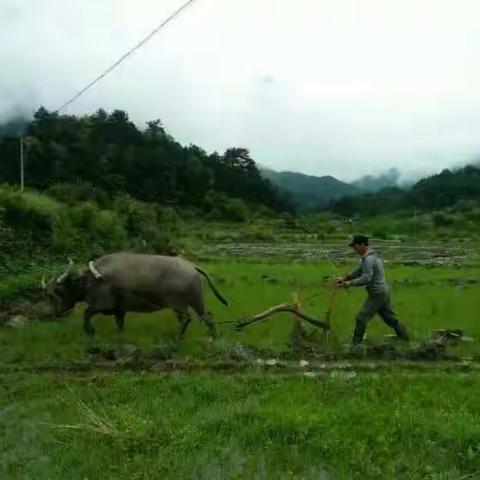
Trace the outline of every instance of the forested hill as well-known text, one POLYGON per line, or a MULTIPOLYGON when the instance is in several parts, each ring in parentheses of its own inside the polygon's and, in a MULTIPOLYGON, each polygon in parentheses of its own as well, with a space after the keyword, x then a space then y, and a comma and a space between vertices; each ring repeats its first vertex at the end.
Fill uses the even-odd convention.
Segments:
POLYGON ((330 176, 312 176, 294 172, 278 172, 268 169, 262 168, 262 174, 281 190, 290 194, 296 206, 301 209, 308 209, 326 206, 332 202, 346 196, 351 196, 356 195, 362 192, 359 188, 330 176))
MULTIPOLYGON (((281 192, 261 175, 256 163, 245 148, 230 148, 222 154, 216 153, 209 154, 196 145, 183 146, 167 133, 159 120, 148 122, 146 128, 141 130, 130 120, 126 112, 117 109, 110 113, 99 109, 95 114, 80 117, 69 115, 59 115, 40 108, 24 129, 26 152, 26 185, 43 191, 57 184, 80 184, 111 197, 123 192, 145 201, 198 207, 208 213, 227 202, 234 202, 237 207, 265 206, 275 211, 287 211, 293 208, 287 195, 281 192)), ((19 184, 19 140, 12 133, 12 124, 6 125, 0 131, 4 133, 0 139, 0 183, 19 184)))
POLYGON ((417 209, 425 211, 452 207, 461 204, 464 209, 467 203, 473 207, 480 205, 480 166, 469 165, 459 169, 453 170, 446 169, 439 173, 421 180, 408 189, 392 188, 385 189, 377 193, 365 194, 360 196, 341 199, 330 207, 336 212, 345 215, 353 215, 357 214, 368 216, 404 210, 411 211, 417 209))

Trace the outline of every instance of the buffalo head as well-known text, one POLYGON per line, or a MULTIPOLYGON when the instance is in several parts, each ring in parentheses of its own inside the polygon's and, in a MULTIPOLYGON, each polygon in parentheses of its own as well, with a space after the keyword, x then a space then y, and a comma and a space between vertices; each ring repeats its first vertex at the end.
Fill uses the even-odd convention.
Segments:
POLYGON ((69 264, 65 272, 58 277, 46 282, 44 277, 42 280, 42 288, 51 302, 56 316, 59 317, 63 317, 69 314, 73 309, 78 299, 78 274, 74 262, 69 258, 69 264))

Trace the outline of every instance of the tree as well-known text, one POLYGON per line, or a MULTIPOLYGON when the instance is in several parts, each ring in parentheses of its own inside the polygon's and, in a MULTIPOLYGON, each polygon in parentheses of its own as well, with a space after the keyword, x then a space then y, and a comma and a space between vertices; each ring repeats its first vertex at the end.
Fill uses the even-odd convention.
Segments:
MULTIPOLYGON (((261 204, 277 210, 289 209, 289 203, 267 180, 263 179, 248 150, 244 148, 232 148, 227 150, 223 156, 215 153, 209 155, 200 147, 193 145, 184 147, 166 132, 160 120, 149 121, 143 131, 139 130, 124 110, 115 110, 110 113, 101 108, 93 114, 80 117, 52 113, 41 106, 27 126, 27 131, 31 141, 28 148, 27 175, 29 185, 45 190, 58 183, 69 186, 73 183, 86 184, 105 192, 112 198, 123 193, 144 201, 191 206, 209 211, 209 192, 220 193, 243 200, 245 204, 261 204)), ((18 183, 18 139, 0 138, 0 181, 18 183)), ((242 210, 237 203, 233 210, 242 210)), ((88 193, 89 189, 83 189, 81 194, 88 193)))

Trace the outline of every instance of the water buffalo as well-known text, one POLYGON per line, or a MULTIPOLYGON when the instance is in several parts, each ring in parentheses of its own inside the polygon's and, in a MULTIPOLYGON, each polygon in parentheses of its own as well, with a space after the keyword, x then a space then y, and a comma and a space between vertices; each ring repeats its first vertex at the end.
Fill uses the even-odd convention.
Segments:
POLYGON ((83 320, 83 327, 86 334, 92 336, 96 333, 91 323, 92 317, 98 313, 115 316, 116 324, 119 331, 123 330, 125 314, 129 312, 151 312, 169 308, 174 310, 180 322, 180 337, 184 334, 191 320, 188 310, 190 306, 206 324, 212 337, 216 337, 216 328, 210 312, 206 311, 203 298, 202 276, 206 278, 208 284, 215 295, 224 305, 229 305, 215 287, 207 273, 197 266, 180 257, 126 253, 113 253, 88 263, 88 268, 80 272, 71 259, 65 273, 47 283, 42 279, 42 287, 51 301, 56 316, 61 317, 68 315, 79 301, 87 304, 83 320))

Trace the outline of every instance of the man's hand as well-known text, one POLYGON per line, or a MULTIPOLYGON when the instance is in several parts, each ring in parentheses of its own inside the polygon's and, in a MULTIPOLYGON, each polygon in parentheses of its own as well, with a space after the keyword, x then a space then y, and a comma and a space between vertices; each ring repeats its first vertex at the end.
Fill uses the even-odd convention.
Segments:
POLYGON ((347 278, 343 277, 337 277, 335 280, 335 287, 338 288, 347 288, 350 286, 350 282, 345 279, 347 278))

